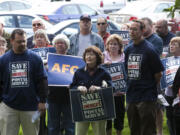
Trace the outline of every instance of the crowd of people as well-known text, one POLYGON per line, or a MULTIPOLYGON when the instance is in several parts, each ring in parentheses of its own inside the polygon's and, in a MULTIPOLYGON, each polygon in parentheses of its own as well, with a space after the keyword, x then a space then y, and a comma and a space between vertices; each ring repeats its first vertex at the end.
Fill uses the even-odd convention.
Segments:
POLYGON ((94 135, 112 135, 112 131, 113 125, 117 135, 122 135, 124 124, 125 112, 127 112, 128 123, 131 135, 163 135, 163 118, 164 110, 166 110, 167 123, 170 135, 180 135, 180 103, 174 106, 172 105, 175 98, 180 97, 180 68, 178 69, 172 86, 168 86, 165 90, 160 90, 160 80, 165 69, 160 58, 170 57, 179 58, 180 54, 180 38, 168 30, 167 20, 161 20, 154 22, 147 17, 139 20, 133 20, 127 28, 131 39, 127 45, 123 45, 123 39, 120 35, 107 33, 108 23, 106 18, 100 17, 97 20, 97 33, 91 32, 91 17, 85 14, 80 17, 79 28, 79 32, 68 37, 62 34, 56 36, 47 34, 43 22, 35 18, 32 22, 32 27, 34 32, 33 36, 27 39, 25 31, 21 29, 16 29, 9 35, 3 29, 3 23, 0 22, 0 113, 0 135, 18 135, 20 124, 25 135, 86 135, 91 123, 94 135), (113 87, 112 79, 109 73, 100 65, 104 64, 120 63, 124 63, 126 74, 127 72, 127 92, 117 91, 113 93, 114 104, 116 117, 110 121, 105 119, 94 121, 73 122, 70 98, 69 89, 76 89, 82 94, 89 92, 94 92, 107 87, 113 87), (54 47, 57 54, 64 55, 81 56, 85 63, 85 66, 78 69, 74 74, 72 82, 69 86, 48 86, 48 78, 47 74, 48 68, 47 63, 41 60, 41 57, 31 51, 31 48, 41 48, 44 47, 54 47), (156 101, 159 93, 163 93, 170 106, 165 107, 156 101), (39 120, 32 122, 32 117, 37 110, 42 114, 39 120), (48 117, 47 130, 46 127, 46 108, 48 117), (125 98, 126 100, 126 108, 125 105, 125 98), (46 106, 47 102, 48 108, 46 106))

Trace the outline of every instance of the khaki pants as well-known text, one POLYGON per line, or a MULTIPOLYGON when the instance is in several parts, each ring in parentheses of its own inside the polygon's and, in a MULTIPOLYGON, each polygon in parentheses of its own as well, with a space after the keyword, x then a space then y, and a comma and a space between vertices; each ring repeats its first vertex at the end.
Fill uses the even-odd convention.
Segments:
POLYGON ((38 135, 39 125, 39 120, 34 123, 31 122, 32 115, 36 112, 34 111, 22 111, 16 110, 7 106, 5 103, 1 102, 0 105, 0 131, 1 135, 18 135, 20 124, 21 124, 23 131, 24 135, 38 135))
POLYGON ((75 135, 86 135, 88 131, 89 126, 91 123, 92 127, 93 130, 94 134, 95 135, 106 135, 106 120, 100 120, 102 121, 88 122, 76 122, 75 125, 75 135))

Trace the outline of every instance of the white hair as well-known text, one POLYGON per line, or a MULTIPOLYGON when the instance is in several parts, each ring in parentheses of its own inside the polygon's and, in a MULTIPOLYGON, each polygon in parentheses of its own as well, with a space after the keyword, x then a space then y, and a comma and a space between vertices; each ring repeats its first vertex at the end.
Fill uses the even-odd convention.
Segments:
POLYGON ((63 41, 66 45, 68 50, 70 47, 70 41, 66 35, 63 34, 59 34, 55 36, 52 42, 52 43, 55 47, 55 43, 58 41, 63 41))
POLYGON ((33 37, 33 42, 35 45, 35 37, 38 35, 42 35, 40 34, 44 35, 45 38, 47 43, 50 44, 49 38, 48 37, 46 31, 42 29, 38 29, 35 33, 33 37))

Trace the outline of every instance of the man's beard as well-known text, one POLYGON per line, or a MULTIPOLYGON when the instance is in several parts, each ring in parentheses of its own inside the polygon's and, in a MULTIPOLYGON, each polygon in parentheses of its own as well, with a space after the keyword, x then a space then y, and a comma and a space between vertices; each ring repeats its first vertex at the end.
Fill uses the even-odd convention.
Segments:
POLYGON ((26 49, 26 46, 22 46, 24 45, 20 46, 17 48, 18 52, 19 52, 23 53, 26 49))

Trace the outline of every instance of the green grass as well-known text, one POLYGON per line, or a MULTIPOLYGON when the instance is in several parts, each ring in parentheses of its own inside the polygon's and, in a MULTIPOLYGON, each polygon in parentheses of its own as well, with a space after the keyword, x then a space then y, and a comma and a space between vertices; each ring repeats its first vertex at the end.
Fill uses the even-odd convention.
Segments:
MULTIPOLYGON (((127 116, 125 116, 125 120, 124 127, 122 134, 123 135, 130 135, 130 131, 129 130, 127 116)), ((163 135, 169 135, 169 132, 167 127, 165 114, 164 113, 163 124, 163 135)), ((93 132, 91 127, 90 126, 88 133, 88 135, 93 135, 93 132)), ((19 134, 19 135, 23 135, 22 130, 21 128, 19 134)), ((115 131, 113 128, 113 135, 115 135, 115 131)))

